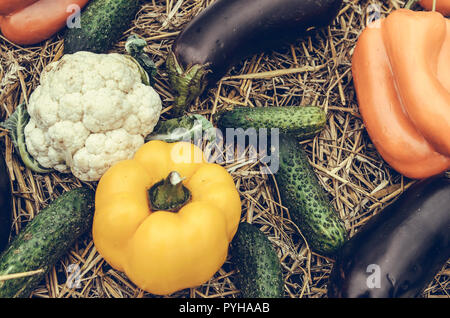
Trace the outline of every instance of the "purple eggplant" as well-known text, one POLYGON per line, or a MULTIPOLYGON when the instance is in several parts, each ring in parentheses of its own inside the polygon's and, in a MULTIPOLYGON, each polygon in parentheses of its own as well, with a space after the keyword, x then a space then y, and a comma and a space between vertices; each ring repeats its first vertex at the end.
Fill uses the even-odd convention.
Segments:
POLYGON ((7 245, 9 239, 12 223, 12 199, 10 178, 8 172, 3 154, 0 154, 0 252, 2 252, 7 245))
POLYGON ((308 31, 329 25, 335 18, 342 4, 342 0, 217 0, 191 21, 178 36, 166 61, 166 66, 170 84, 174 91, 175 101, 175 109, 178 113, 184 111, 191 102, 203 93, 205 89, 213 85, 233 66, 251 55, 270 50, 294 41, 305 35, 308 31))
POLYGON ((328 288, 328 296, 334 298, 407 298, 420 297, 424 290, 450 257, 450 179, 444 175, 419 181, 406 190, 396 201, 374 216, 342 248, 333 267, 328 288))

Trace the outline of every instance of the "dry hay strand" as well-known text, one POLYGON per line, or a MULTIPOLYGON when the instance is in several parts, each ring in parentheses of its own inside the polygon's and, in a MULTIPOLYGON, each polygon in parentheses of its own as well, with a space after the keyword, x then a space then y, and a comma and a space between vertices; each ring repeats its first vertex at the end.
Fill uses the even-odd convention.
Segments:
MULTIPOLYGON (((351 56, 358 36, 366 23, 368 5, 373 4, 380 6, 382 15, 404 5, 404 1, 358 1, 344 0, 344 4, 338 16, 332 25, 290 45, 248 58, 235 67, 213 88, 207 92, 190 107, 189 112, 203 115, 212 120, 215 113, 236 104, 251 107, 301 105, 314 105, 322 107, 327 111, 327 126, 318 136, 303 142, 311 163, 351 235, 413 183, 390 168, 381 158, 368 137, 359 114, 351 74, 351 56)), ((298 228, 290 221, 289 213, 281 201, 273 177, 259 173, 262 162, 244 161, 231 164, 224 164, 233 177, 242 199, 242 220, 256 224, 269 238, 276 249, 284 270, 286 296, 293 298, 315 298, 326 297, 327 281, 333 261, 310 251, 298 228)), ((53 268, 38 288, 33 292, 32 297, 157 297, 138 288, 123 274, 111 268, 96 251, 91 235, 87 232, 53 268), (79 284, 75 286, 68 284, 75 268, 78 272, 79 284)), ((147 51, 159 67, 155 88, 162 97, 164 108, 161 120, 170 118, 173 99, 163 64, 172 43, 183 26, 213 1, 197 0, 146 1, 130 28, 112 50, 123 54, 126 37, 134 32, 148 41, 147 51)), ((62 39, 60 34, 38 46, 22 48, 0 37, 0 91, 1 121, 8 117, 19 104, 27 99, 38 84, 41 70, 62 55, 62 39)), ((11 178, 14 197, 14 222, 11 237, 15 236, 37 213, 63 192, 83 184, 70 174, 49 173, 41 176, 26 169, 14 151, 6 131, 0 131, 1 141, 11 178)), ((196 288, 183 290, 164 297, 186 297, 195 298, 240 297, 234 283, 235 272, 229 258, 221 269, 206 283, 196 288)), ((448 262, 423 293, 423 297, 449 297, 450 266, 448 262)), ((95 182, 86 184, 95 188, 95 182)))

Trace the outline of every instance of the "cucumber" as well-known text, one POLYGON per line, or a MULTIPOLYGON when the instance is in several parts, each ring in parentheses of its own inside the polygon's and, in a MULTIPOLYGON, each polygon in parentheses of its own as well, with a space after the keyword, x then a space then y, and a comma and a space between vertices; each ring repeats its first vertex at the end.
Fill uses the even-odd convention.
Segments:
POLYGON ((64 53, 69 54, 81 51, 89 51, 95 53, 106 53, 119 39, 122 35, 130 26, 131 22, 135 17, 140 7, 139 0, 91 0, 81 14, 81 28, 68 28, 64 37, 64 53))
POLYGON ((243 298, 282 298, 284 295, 284 282, 281 265, 278 257, 271 243, 265 235, 255 226, 245 222, 240 223, 237 231, 231 243, 230 248, 231 259, 237 270, 237 286, 240 290, 243 298))
POLYGON ((0 257, 0 276, 39 270, 43 270, 38 274, 25 277, 0 281, 0 298, 28 297, 58 260, 65 254, 75 241, 91 227, 94 211, 94 200, 95 194, 93 190, 86 188, 77 188, 63 194, 35 216, 16 237, 0 257))
POLYGON ((223 130, 227 128, 240 128, 244 129, 253 128, 257 130, 261 128, 271 129, 272 128, 278 128, 280 133, 287 133, 295 135, 299 138, 305 139, 313 136, 323 129, 326 123, 326 114, 320 107, 310 106, 289 106, 285 107, 258 107, 254 108, 246 107, 236 107, 232 110, 223 112, 218 115, 217 126, 223 130))
POLYGON ((288 208, 291 220, 296 224, 302 233, 311 249, 322 255, 331 257, 336 255, 337 252, 347 239, 347 233, 344 224, 334 209, 325 191, 319 183, 314 171, 309 163, 308 158, 302 147, 294 136, 286 135, 280 135, 279 145, 279 169, 274 175, 276 181, 278 186, 283 206, 288 208))

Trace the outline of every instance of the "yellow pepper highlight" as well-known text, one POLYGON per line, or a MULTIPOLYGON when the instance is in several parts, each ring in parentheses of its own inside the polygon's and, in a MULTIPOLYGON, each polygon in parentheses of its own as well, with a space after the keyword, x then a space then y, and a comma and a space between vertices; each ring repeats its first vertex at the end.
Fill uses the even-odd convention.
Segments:
POLYGON ((229 244, 237 230, 241 214, 241 201, 233 180, 229 173, 222 166, 207 162, 201 149, 188 142, 169 143, 155 140, 145 144, 138 150, 133 159, 119 162, 110 168, 100 180, 96 191, 93 236, 95 246, 104 259, 114 268, 125 273, 138 287, 153 294, 166 295, 182 289, 198 286, 209 280, 223 264, 227 257, 229 244), (148 190, 158 182, 167 178, 172 172, 177 172, 183 179, 182 183, 191 193, 191 199, 176 212, 162 211, 151 211, 148 190))

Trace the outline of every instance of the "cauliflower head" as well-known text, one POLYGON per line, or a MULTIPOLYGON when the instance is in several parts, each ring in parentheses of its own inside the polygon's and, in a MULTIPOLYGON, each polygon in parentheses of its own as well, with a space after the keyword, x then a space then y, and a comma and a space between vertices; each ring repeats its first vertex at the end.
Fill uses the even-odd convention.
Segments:
POLYGON ((40 84, 30 96, 27 109, 30 119, 24 130, 26 145, 29 154, 41 165, 46 168, 52 168, 61 172, 71 172, 79 179, 85 181, 96 181, 116 162, 131 158, 144 141, 144 137, 152 132, 159 119, 162 108, 162 102, 156 91, 152 87, 142 83, 142 69, 128 56, 115 53, 107 54, 97 54, 85 51, 64 55, 59 61, 49 64, 41 74, 40 84))

